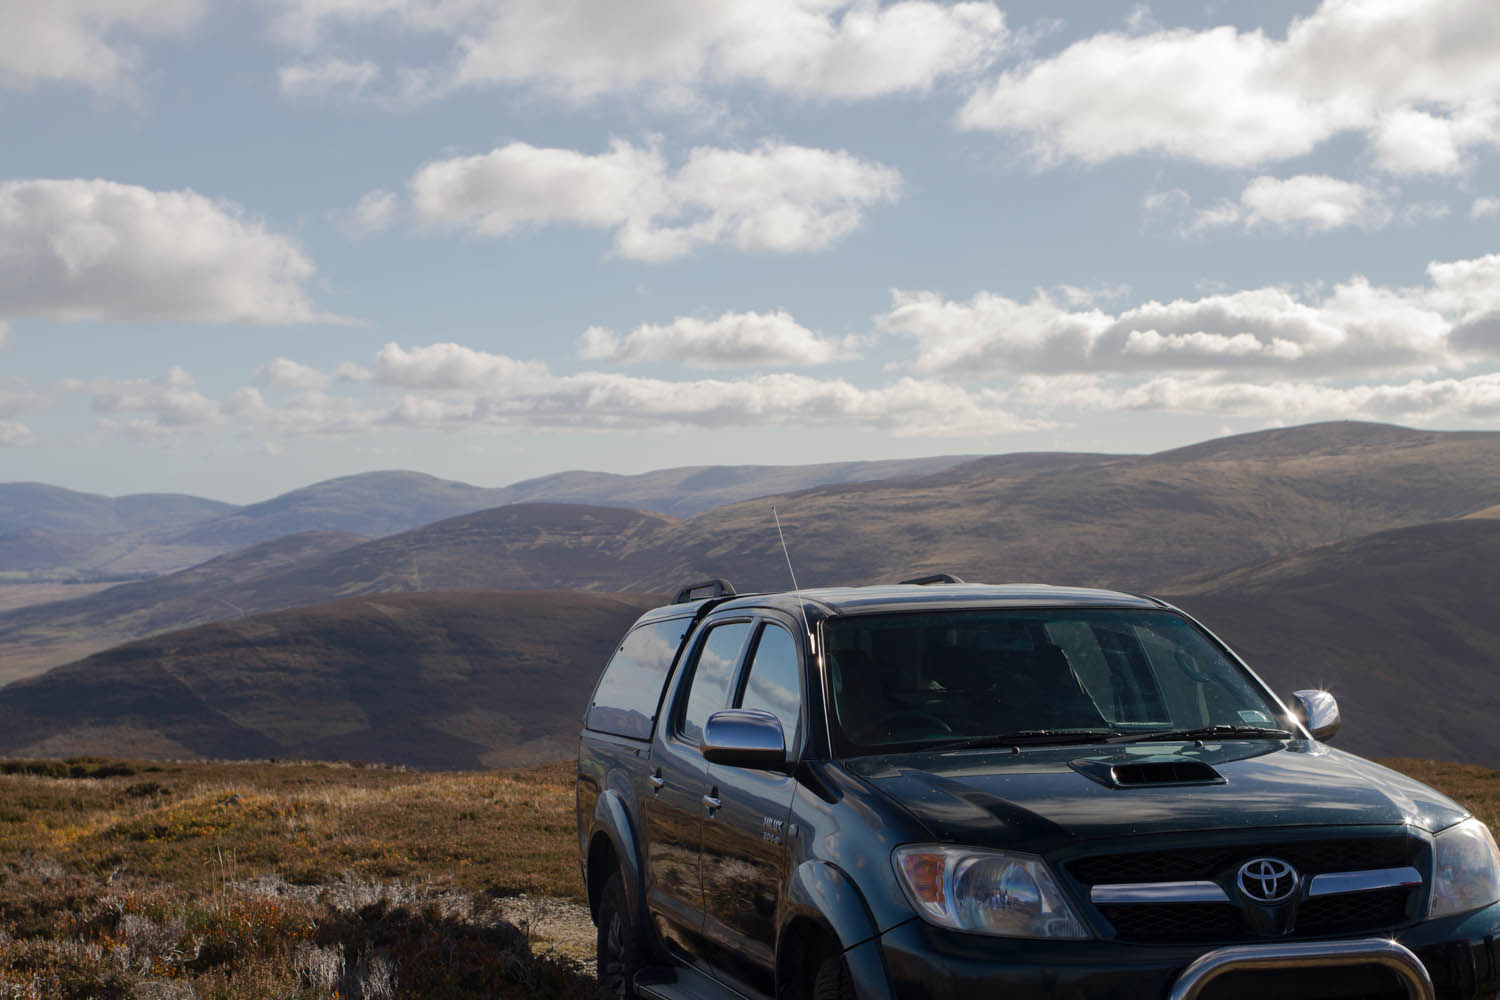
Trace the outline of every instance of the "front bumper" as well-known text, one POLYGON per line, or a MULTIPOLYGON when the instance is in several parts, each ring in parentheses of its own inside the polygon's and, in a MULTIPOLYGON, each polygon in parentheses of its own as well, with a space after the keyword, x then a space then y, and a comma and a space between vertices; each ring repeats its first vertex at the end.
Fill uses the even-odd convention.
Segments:
MULTIPOLYGON (((983 995, 1064 1000, 1170 998, 1193 963, 1216 948, 1126 944, 1109 941, 1036 941, 992 938, 943 930, 913 918, 854 950, 877 950, 889 978, 891 995, 902 1000, 942 1000, 983 995)), ((1500 903, 1468 914, 1421 923, 1401 931, 1391 938, 1419 960, 1431 982, 1435 1000, 1496 1000, 1500 995, 1500 903)), ((1369 963, 1341 967, 1331 960, 1314 966, 1272 972, 1277 1000, 1368 995, 1373 988, 1401 997, 1400 981, 1390 972, 1376 974, 1369 963), (1385 985, 1369 986, 1372 976, 1385 985)), ((1269 950, 1289 944, 1270 939, 1263 945, 1249 945, 1216 951, 1269 950)), ((1338 946, 1355 938, 1297 942, 1297 947, 1338 946)), ((1201 995, 1206 998, 1234 992, 1224 988, 1227 975, 1201 995)), ((851 956, 851 964, 869 965, 875 955, 851 956)))

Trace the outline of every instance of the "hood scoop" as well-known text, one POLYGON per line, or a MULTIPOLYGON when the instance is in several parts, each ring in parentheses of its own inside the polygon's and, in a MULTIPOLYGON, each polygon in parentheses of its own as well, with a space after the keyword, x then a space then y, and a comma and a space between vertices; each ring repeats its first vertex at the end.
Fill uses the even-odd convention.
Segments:
POLYGON ((1076 759, 1070 762, 1071 769, 1108 788, 1128 788, 1225 784, 1226 780, 1217 770, 1202 761, 1171 755, 1164 755, 1151 758, 1131 757, 1097 757, 1076 759))

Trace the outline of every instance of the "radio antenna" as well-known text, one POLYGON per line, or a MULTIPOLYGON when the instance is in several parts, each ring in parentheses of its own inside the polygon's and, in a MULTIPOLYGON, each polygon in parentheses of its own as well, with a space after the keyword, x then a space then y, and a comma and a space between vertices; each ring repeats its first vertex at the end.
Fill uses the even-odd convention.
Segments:
POLYGON ((816 645, 807 615, 805 605, 802 600, 782 528, 775 505, 772 505, 772 511, 780 542, 792 582, 793 593, 799 607, 810 646, 816 645))

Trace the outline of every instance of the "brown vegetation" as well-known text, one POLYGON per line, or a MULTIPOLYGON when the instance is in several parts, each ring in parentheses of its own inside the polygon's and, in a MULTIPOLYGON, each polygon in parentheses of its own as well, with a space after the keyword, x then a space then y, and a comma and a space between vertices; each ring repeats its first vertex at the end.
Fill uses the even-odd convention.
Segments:
MULTIPOLYGON (((402 996, 566 998, 586 994, 593 940, 577 865, 572 763, 524 771, 422 774, 390 768, 301 763, 186 764, 77 759, 70 761, 0 761, 0 995, 15 998, 217 998, 325 1000, 402 996)), ((1456 797, 1494 827, 1500 825, 1500 770, 1404 758, 1387 763, 1456 797)))
POLYGON ((308 998, 577 996, 587 986, 592 940, 575 926, 586 922, 577 867, 570 764, 529 771, 424 775, 400 770, 321 764, 155 764, 86 760, 0 762, 0 995, 21 998, 308 998))

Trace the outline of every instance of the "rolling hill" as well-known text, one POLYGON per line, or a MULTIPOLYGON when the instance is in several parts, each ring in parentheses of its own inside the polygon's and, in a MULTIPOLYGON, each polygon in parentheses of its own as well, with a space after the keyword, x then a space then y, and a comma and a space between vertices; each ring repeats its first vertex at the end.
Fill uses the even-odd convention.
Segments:
POLYGON ((305 531, 341 531, 377 538, 473 511, 521 502, 561 502, 620 507, 683 515, 767 493, 800 489, 815 485, 924 475, 959 465, 971 456, 942 456, 928 458, 786 466, 699 466, 667 469, 627 476, 588 472, 567 472, 497 488, 479 487, 414 472, 392 471, 371 472, 327 480, 257 503, 240 507, 190 496, 150 494, 111 498, 33 483, 0 484, 0 573, 23 574, 42 580, 153 574, 174 571, 240 548, 305 531))
POLYGON ((672 533, 659 559, 661 577, 642 583, 663 588, 679 578, 726 575, 743 589, 782 588, 787 572, 770 518, 770 504, 777 503, 799 580, 805 585, 871 582, 946 570, 969 580, 1048 582, 1159 591, 1190 577, 1212 574, 1373 532, 1456 517, 1493 505, 1500 494, 1500 433, 1425 432, 1372 424, 1332 423, 1223 438, 1189 449, 1015 471, 987 458, 920 481, 828 487, 716 509, 693 518, 672 533))
POLYGON ((1315 549, 1226 574, 1168 598, 1215 631, 1283 696, 1298 688, 1324 686, 1336 693, 1346 722, 1338 745, 1368 755, 1414 754, 1448 760, 1500 765, 1500 615, 1496 615, 1494 582, 1500 561, 1500 520, 1463 519, 1387 531, 1315 549))
POLYGON ((142 582, 123 584, 73 599, 26 606, 0 616, 0 684, 38 673, 48 668, 135 638, 195 624, 242 616, 255 609, 235 586, 364 542, 363 536, 337 532, 304 532, 222 556, 186 570, 142 582))
POLYGON ((696 466, 666 469, 631 476, 581 471, 566 472, 516 483, 501 490, 505 503, 545 502, 619 506, 686 518, 723 505, 770 494, 787 493, 820 485, 927 477, 973 460, 976 456, 940 456, 927 458, 778 466, 696 466))
POLYGON ((33 482, 0 483, 0 536, 29 531, 104 535, 184 524, 208 519, 235 509, 230 504, 182 494, 137 494, 112 498, 33 482))
POLYGON ((159 757, 355 759, 425 767, 490 767, 560 759, 575 751, 578 726, 591 686, 625 628, 656 599, 634 594, 438 593, 372 596, 256 616, 181 631, 122 646, 0 689, 0 754, 26 756, 107 752, 159 757))
MULTIPOLYGON (((427 767, 479 767, 563 758, 572 751, 582 705, 602 663, 632 617, 661 598, 619 594, 524 591, 370 595, 202 626, 124 645, 0 689, 0 755, 122 753, 164 756, 357 758, 427 767)), ((1500 520, 1463 519, 1398 529, 1321 547, 1237 571, 1170 598, 1226 639, 1279 692, 1324 685, 1338 695, 1346 722, 1336 744, 1367 756, 1404 755, 1496 765, 1500 756, 1500 624, 1490 587, 1478 586, 1500 562, 1500 520)))
POLYGON ((1500 496, 1500 434, 1425 432, 1374 424, 1332 423, 1235 436, 1151 456, 1017 455, 979 459, 924 478, 832 485, 718 508, 685 520, 615 508, 565 504, 518 504, 459 516, 359 545, 318 553, 198 594, 151 581, 79 599, 74 606, 41 605, 0 615, 0 661, 34 671, 153 632, 235 615, 236 609, 269 610, 371 593, 443 589, 535 589, 670 591, 691 579, 725 575, 743 591, 785 588, 788 575, 769 508, 777 503, 798 577, 805 586, 889 581, 942 570, 973 580, 1031 580, 1143 590, 1179 590, 1193 580, 1373 532, 1459 516, 1488 507, 1500 496))

